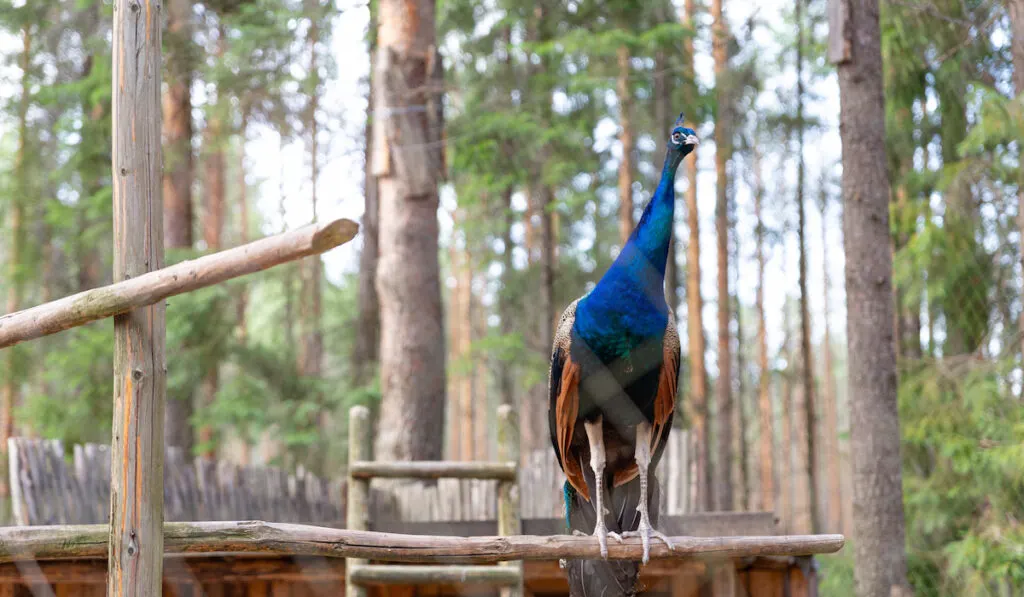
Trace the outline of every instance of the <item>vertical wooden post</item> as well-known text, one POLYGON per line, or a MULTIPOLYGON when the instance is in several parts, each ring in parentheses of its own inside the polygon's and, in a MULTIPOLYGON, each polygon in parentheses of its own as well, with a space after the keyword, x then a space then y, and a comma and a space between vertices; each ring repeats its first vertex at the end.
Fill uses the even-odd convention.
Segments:
MULTIPOLYGON (((358 461, 369 461, 371 457, 371 426, 369 409, 364 406, 356 406, 350 409, 349 420, 349 464, 358 461)), ((369 494, 370 480, 354 478, 350 473, 348 477, 346 515, 346 528, 350 530, 369 530, 369 494)), ((358 566, 368 564, 367 560, 349 558, 346 562, 346 582, 345 593, 346 597, 367 597, 366 587, 352 583, 352 570, 358 566)))
MULTIPOLYGON (((519 495, 518 470, 517 468, 517 479, 513 481, 500 481, 498 487, 498 534, 504 536, 517 535, 521 534, 521 517, 519 495)), ((497 411, 498 425, 497 447, 498 451, 498 461, 511 462, 519 466, 520 456, 520 439, 518 421, 515 413, 510 405, 504 404, 499 406, 497 411)), ((501 597, 522 597, 524 593, 522 577, 523 565, 521 561, 505 562, 505 565, 518 567, 520 574, 520 580, 517 586, 501 588, 501 597)))
MULTIPOLYGON (((107 596, 160 596, 163 566, 163 494, 165 379, 165 307, 162 302, 115 317, 114 400, 108 577, 107 596)), ((160 91, 161 83, 162 3, 158 0, 115 0, 113 16, 113 74, 112 78, 113 130, 113 214, 114 245, 113 280, 118 282, 164 267, 161 179, 162 164, 160 91)))

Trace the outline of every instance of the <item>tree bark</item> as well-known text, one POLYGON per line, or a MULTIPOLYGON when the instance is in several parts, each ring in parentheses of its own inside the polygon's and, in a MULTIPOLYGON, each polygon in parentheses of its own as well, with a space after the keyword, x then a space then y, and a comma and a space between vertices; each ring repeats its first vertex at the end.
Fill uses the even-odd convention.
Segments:
MULTIPOLYGON (((375 283, 379 250, 378 244, 379 208, 377 193, 377 182, 372 172, 373 141, 372 136, 372 108, 374 104, 373 83, 374 72, 373 59, 375 44, 371 43, 369 48, 370 58, 370 87, 368 95, 368 107, 365 131, 364 192, 364 214, 362 220, 362 249, 360 255, 358 307, 358 316, 352 358, 355 385, 366 385, 372 381, 379 359, 380 331, 380 306, 375 283)), ((371 13, 370 29, 375 28, 375 15, 371 13)))
MULTIPOLYGON (((16 191, 10 196, 9 235, 10 243, 7 256, 7 280, 6 313, 13 313, 19 309, 22 300, 23 276, 21 272, 24 246, 26 239, 24 218, 25 212, 24 202, 28 196, 26 163, 28 131, 28 110, 30 102, 30 66, 32 46, 32 32, 27 24, 22 30, 23 49, 19 59, 21 71, 21 93, 18 106, 18 142, 15 159, 14 172, 16 191)), ((10 488, 8 477, 7 448, 8 440, 13 434, 13 409, 18 400, 20 376, 17 370, 17 360, 15 350, 9 349, 3 353, 4 363, 3 385, 0 389, 0 476, 0 521, 8 521, 10 488)))
POLYGON ((827 503, 827 513, 828 531, 839 533, 844 532, 842 505, 846 497, 842 490, 841 479, 841 461, 839 448, 838 411, 830 329, 830 274, 829 270, 827 222, 828 204, 827 192, 823 180, 821 191, 823 282, 823 385, 821 394, 824 413, 824 448, 826 452, 826 471, 828 492, 827 503))
POLYGON ((442 121, 440 106, 443 83, 435 29, 435 3, 427 0, 381 0, 378 9, 378 50, 375 62, 374 174, 377 178, 380 204, 379 257, 376 283, 381 305, 381 421, 378 432, 376 457, 383 460, 441 459, 443 434, 438 433, 445 419, 445 345, 438 258, 438 185, 444 174, 443 154, 440 149, 442 121), (405 109, 426 105, 427 111, 405 109))
MULTIPOLYGON (((745 363, 743 349, 744 345, 743 324, 740 300, 737 292, 732 301, 734 307, 737 330, 736 335, 736 401, 732 418, 733 433, 734 471, 733 475, 734 497, 733 510, 738 511, 748 510, 750 501, 750 479, 748 473, 748 448, 746 438, 747 423, 744 399, 746 392, 744 380, 745 363)), ((734 251, 732 268, 736 276, 734 288, 739 289, 739 268, 740 244, 738 235, 733 235, 733 247, 734 251)))
MULTIPOLYGON (((163 95, 163 127, 165 158, 163 179, 164 241, 167 249, 191 249, 193 245, 193 218, 192 201, 193 159, 191 146, 193 133, 191 96, 192 66, 189 56, 192 39, 192 0, 166 0, 167 20, 165 42, 167 49, 165 64, 166 90, 163 95)), ((190 420, 193 412, 193 396, 171 396, 166 405, 165 432, 167 445, 181 448, 191 455, 194 441, 190 420)))
MULTIPOLYGON (((1011 33, 1011 51, 1012 57, 1014 90, 1018 98, 1024 94, 1024 0, 1007 0, 1011 33)), ((1018 227, 1022 239, 1024 239, 1024 167, 1018 166, 1018 227)), ((1021 356, 1024 360, 1024 310, 1018 319, 1018 327, 1021 345, 1021 356)), ((1020 261, 1024 268, 1024 243, 1022 241, 1020 251, 1020 261)), ((1019 163, 1024 163, 1024 149, 1018 148, 1019 163)))
POLYGON ((890 185, 885 146, 885 118, 878 0, 847 0, 848 31, 843 32, 850 45, 850 56, 839 63, 840 107, 840 131, 843 149, 844 238, 847 303, 849 389, 851 416, 851 448, 854 472, 855 584, 858 597, 910 593, 906 575, 904 519, 900 453, 900 429, 897 402, 897 376, 893 342, 892 262, 888 247, 890 236, 888 194, 890 185))
MULTIPOLYGON (((221 110, 217 103, 223 95, 219 88, 214 100, 213 112, 210 116, 204 134, 204 145, 206 146, 204 188, 205 211, 203 215, 202 229, 207 251, 214 252, 221 250, 226 205, 225 192, 225 176, 224 127, 221 117, 221 110)), ((208 409, 215 400, 219 384, 219 363, 207 363, 208 368, 201 386, 201 404, 208 409)), ((214 430, 210 425, 205 424, 199 428, 199 442, 203 445, 202 455, 208 458, 213 458, 216 450, 213 444, 214 430)), ((219 25, 216 52, 218 58, 222 58, 226 47, 224 25, 219 25)))
POLYGON ((632 93, 630 87, 630 53, 628 47, 621 45, 617 50, 618 73, 617 78, 617 90, 620 126, 620 138, 622 154, 618 169, 619 213, 619 229, 620 241, 624 247, 634 227, 633 183, 634 179, 634 132, 631 118, 632 104, 632 93))
MULTIPOLYGON (((455 248, 458 255, 458 268, 456 272, 457 285, 455 290, 458 294, 457 309, 453 313, 456 324, 456 335, 453 339, 455 346, 455 357, 461 366, 456 374, 458 402, 461 406, 457 423, 461 438, 459 460, 468 461, 473 459, 474 445, 474 417, 473 367, 469 364, 472 338, 473 317, 472 268, 471 264, 472 256, 467 247, 455 248)), ((460 220, 465 226, 465 211, 460 220)))
MULTIPOLYGON (((504 223, 502 234, 503 251, 502 258, 502 289, 499 298, 499 304, 502 336, 507 337, 515 333, 515 327, 512 298, 508 292, 514 271, 512 229, 515 223, 515 215, 512 209, 512 200, 513 190, 510 186, 503 193, 504 223)), ((501 404, 515 405, 515 373, 512 363, 504 362, 500 368, 501 404)))
POLYGON ((719 373, 716 388, 716 420, 717 466, 719 470, 714 476, 714 504, 716 510, 729 510, 733 505, 733 489, 729 472, 732 460, 732 422, 731 363, 729 333, 730 322, 729 263, 728 248, 729 242, 727 161, 731 152, 727 82, 727 40, 728 31, 723 12, 723 0, 712 0, 713 24, 712 28, 714 69, 716 80, 716 98, 718 110, 715 126, 715 160, 717 181, 716 194, 716 217, 718 284, 718 349, 717 360, 719 373))
MULTIPOLYGON (((668 60, 664 50, 655 51, 654 66, 655 71, 653 79, 654 127, 663 127, 670 120, 671 90, 667 82, 669 71, 668 60)), ((673 313, 678 317, 679 295, 679 276, 677 260, 677 244, 675 236, 675 226, 673 230, 670 241, 665 274, 665 286, 666 302, 673 313)), ((656 141, 661 142, 656 128, 653 136, 656 141)), ((657 185, 656 178, 651 184, 657 185)))
POLYGON ((756 256, 758 267, 758 284, 756 294, 756 305, 758 320, 758 330, 757 334, 759 375, 758 382, 759 444, 759 469, 760 499, 757 507, 766 511, 773 511, 775 507, 774 454, 774 431, 772 406, 770 389, 771 375, 769 360, 765 306, 765 228, 762 214, 764 191, 760 150, 755 143, 753 151, 753 171, 755 182, 754 194, 756 229, 756 256))
MULTIPOLYGON (((322 260, 318 254, 300 263, 302 282, 303 309, 300 317, 302 324, 302 339, 298 356, 300 374, 311 377, 318 377, 322 374, 323 354, 322 308, 322 260)), ((307 128, 310 134, 310 174, 312 221, 316 221, 318 217, 319 152, 317 115, 319 110, 320 81, 318 71, 319 15, 313 15, 309 35, 310 56, 309 73, 314 82, 309 100, 307 128)))
MULTIPOLYGON (((700 246, 700 225, 697 196, 697 154, 699 150, 695 149, 685 161, 687 178, 686 205, 688 232, 687 257, 687 283, 686 287, 688 348, 690 371, 690 417, 692 421, 693 452, 695 485, 694 507, 696 511, 709 511, 713 509, 711 489, 710 442, 708 416, 707 375, 705 361, 705 338, 702 319, 703 301, 701 289, 700 246)), ((694 106, 697 100, 694 59, 695 54, 693 37, 688 36, 683 40, 686 54, 686 78, 690 83, 685 86, 687 106, 694 106)), ((685 25, 694 32, 697 26, 696 11, 696 0, 687 0, 685 4, 685 25)))
POLYGON ((793 529, 797 533, 813 533, 818 528, 816 479, 818 453, 816 449, 816 423, 814 393, 814 372, 811 348, 805 229, 805 199, 804 184, 805 174, 803 117, 804 112, 803 57, 804 32, 803 19, 803 0, 796 0, 797 41, 796 47, 797 89, 796 124, 798 140, 797 167, 798 252, 800 302, 800 369, 802 391, 797 393, 793 411, 797 418, 794 426, 795 444, 795 460, 794 491, 796 496, 793 529))
MULTIPOLYGON (((243 245, 249 242, 249 212, 246 175, 246 145, 249 120, 249 107, 245 104, 241 111, 241 122, 239 130, 238 167, 237 175, 239 232, 239 244, 243 245)), ((243 286, 239 288, 236 307, 238 336, 240 341, 244 343, 247 339, 248 334, 246 312, 247 314, 248 295, 247 288, 243 286)))
MULTIPOLYGON (((163 575, 163 501, 164 423, 166 390, 165 329, 165 303, 158 302, 114 317, 114 399, 111 452, 110 521, 107 545, 109 554, 107 594, 113 596, 160 595, 163 575)), ((127 0, 115 0, 113 23, 112 169, 113 177, 114 283, 136 278, 164 267, 163 218, 160 194, 162 156, 160 98, 161 45, 161 11, 140 9, 140 4, 127 0)))

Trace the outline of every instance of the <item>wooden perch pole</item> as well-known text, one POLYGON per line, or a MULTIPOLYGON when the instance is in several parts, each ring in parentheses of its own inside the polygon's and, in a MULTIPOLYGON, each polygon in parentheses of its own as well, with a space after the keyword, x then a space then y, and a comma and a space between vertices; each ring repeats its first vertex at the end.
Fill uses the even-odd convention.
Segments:
MULTIPOLYGON (((139 275, 111 285, 83 292, 0 317, 0 349, 5 347, 127 312, 132 309, 154 304, 169 297, 214 285, 228 280, 312 255, 323 253, 351 240, 358 231, 358 224, 345 218, 323 224, 314 224, 205 256, 139 275)), ((128 227, 137 226, 139 221, 132 220, 128 227)), ((124 176, 114 176, 123 183, 124 176)))
POLYGON ((474 479, 486 479, 506 481, 513 481, 516 477, 516 462, 432 461, 357 461, 350 464, 349 474, 354 478, 360 479, 379 478, 424 479, 457 478, 474 479))
MULTIPOLYGON (((158 301, 131 304, 114 312, 114 391, 110 515, 111 524, 107 535, 108 557, 107 594, 113 597, 161 595, 163 572, 163 501, 164 419, 166 384, 165 353, 165 305, 158 301)), ((163 225, 161 189, 162 156, 160 88, 162 20, 159 0, 115 0, 113 18, 112 124, 113 212, 114 248, 113 279, 125 285, 144 278, 164 266, 163 225)))
MULTIPOLYGON (((338 557, 408 563, 481 564, 520 560, 556 560, 560 558, 600 558, 599 546, 595 537, 560 535, 555 536, 463 537, 395 534, 254 521, 228 522, 164 523, 164 548, 166 554, 188 554, 222 552, 338 557)), ((801 536, 697 537, 672 537, 676 549, 671 550, 661 541, 651 543, 651 559, 734 558, 752 556, 792 556, 839 552, 844 543, 843 535, 809 535, 801 536)), ((106 556, 108 525, 64 525, 54 526, 0 527, 0 562, 65 558, 92 558, 106 556)), ((641 560, 642 548, 639 537, 608 542, 609 559, 641 560)))

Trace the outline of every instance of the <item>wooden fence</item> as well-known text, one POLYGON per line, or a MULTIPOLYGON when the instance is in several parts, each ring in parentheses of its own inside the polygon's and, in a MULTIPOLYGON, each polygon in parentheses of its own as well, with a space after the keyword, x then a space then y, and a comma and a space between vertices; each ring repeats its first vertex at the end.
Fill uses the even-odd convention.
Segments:
MULTIPOLYGON (((166 521, 234 520, 243 519, 315 523, 339 527, 344 519, 344 484, 341 480, 328 481, 302 471, 291 475, 280 469, 260 467, 243 467, 202 458, 186 459, 180 450, 168 448, 165 453, 164 486, 164 507, 166 521)), ((78 524, 106 523, 109 517, 110 475, 110 452, 108 446, 95 444, 75 445, 69 458, 60 440, 11 438, 9 442, 10 478, 15 523, 23 525, 78 524)))
MULTIPOLYGON (((291 474, 273 467, 246 467, 202 458, 186 459, 180 451, 169 447, 165 454, 164 491, 166 521, 238 520, 263 520, 343 527, 345 518, 345 480, 325 480, 302 470, 291 474)), ((110 448, 97 444, 75 445, 68 455, 61 441, 18 437, 9 440, 10 474, 15 524, 28 525, 106 523, 109 517, 110 448)), ((370 508, 372 520, 422 522, 497 520, 497 482, 473 479, 439 479, 434 483, 387 481, 371 491, 370 508)), ((559 519, 563 518, 562 489, 564 477, 550 449, 539 449, 524 456, 520 480, 522 517, 528 519, 559 519)), ((690 494, 686 431, 674 430, 657 472, 662 494, 660 511, 667 516, 689 514, 690 494)))

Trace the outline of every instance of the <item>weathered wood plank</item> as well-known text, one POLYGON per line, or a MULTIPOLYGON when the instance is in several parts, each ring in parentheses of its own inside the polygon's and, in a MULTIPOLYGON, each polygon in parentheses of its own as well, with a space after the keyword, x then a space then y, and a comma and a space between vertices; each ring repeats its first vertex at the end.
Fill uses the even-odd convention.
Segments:
MULTIPOLYGON (((596 538, 589 536, 534 536, 486 537, 415 536, 254 521, 228 522, 165 523, 163 531, 165 552, 181 554, 227 552, 357 558, 414 563, 480 564, 519 560, 546 560, 562 558, 596 558, 600 555, 596 538)), ((846 541, 842 535, 797 535, 793 536, 699 537, 673 537, 674 550, 659 541, 651 545, 651 557, 661 559, 686 559, 696 557, 718 559, 768 555, 806 555, 838 552, 846 541)), ((107 549, 108 525, 0 527, 0 562, 20 560, 105 556, 107 549)), ((638 537, 608 544, 608 557, 612 559, 641 559, 641 544, 638 537)))
MULTIPOLYGON (((115 309, 117 295, 101 291, 82 302, 70 301, 64 309, 42 308, 0 319, 0 346, 8 333, 14 331, 13 344, 20 329, 24 340, 114 314, 114 395, 108 547, 109 567, 107 594, 113 597, 155 595, 161 593, 163 566, 163 499, 164 419, 166 384, 165 349, 165 305, 158 300, 124 301, 115 309)), ((113 146, 112 156, 114 253, 113 280, 125 284, 136 284, 164 266, 163 219, 162 203, 161 76, 162 4, 157 0, 115 0, 113 17, 112 124, 113 146)))
MULTIPOLYGON (((132 309, 159 303, 169 297, 211 286, 235 278, 308 256, 323 253, 351 240, 358 232, 358 224, 345 218, 322 224, 313 224, 195 259, 181 262, 165 268, 150 268, 155 270, 103 287, 82 292, 41 305, 0 317, 0 348, 59 332, 94 321, 124 313, 132 309)), ((127 0, 125 4, 136 3, 142 0, 127 0)), ((114 176, 119 182, 127 176, 114 176)))
POLYGON ((502 586, 514 586, 522 583, 522 573, 518 568, 502 566, 435 566, 361 565, 352 567, 348 575, 353 583, 362 585, 373 584, 466 584, 477 583, 502 586))
MULTIPOLYGON (((371 450, 371 432, 372 428, 369 410, 364 406, 357 406, 350 409, 349 420, 349 453, 350 473, 352 463, 361 460, 368 460, 372 457, 371 450)), ((350 475, 348 482, 348 493, 346 519, 346 525, 350 530, 361 531, 369 528, 369 518, 370 480, 360 479, 350 475)), ((346 575, 345 597, 367 597, 366 588, 352 581, 351 575, 346 575)), ((350 559, 349 566, 356 567, 368 564, 365 559, 350 559)))
POLYGON ((430 461, 355 461, 350 464, 350 475, 354 478, 364 479, 371 478, 434 479, 448 478, 473 479, 514 480, 516 475, 516 462, 430 461))

